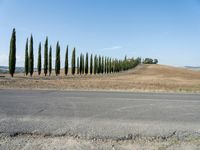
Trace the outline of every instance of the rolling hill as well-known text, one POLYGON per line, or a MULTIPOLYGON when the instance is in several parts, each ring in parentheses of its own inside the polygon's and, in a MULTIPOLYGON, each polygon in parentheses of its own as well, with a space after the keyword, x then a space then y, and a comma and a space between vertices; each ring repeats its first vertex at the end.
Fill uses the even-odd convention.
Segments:
POLYGON ((67 76, 65 76, 62 69, 60 76, 55 76, 54 70, 52 76, 43 77, 44 75, 39 76, 35 72, 33 77, 28 77, 30 76, 25 77, 23 73, 16 74, 14 78, 11 78, 7 73, 5 78, 0 79, 0 88, 23 88, 46 89, 54 89, 67 90, 71 89, 86 90, 106 90, 129 91, 138 91, 145 92, 143 91, 158 92, 200 92, 200 71, 195 71, 188 69, 169 66, 163 65, 158 65, 152 64, 154 65, 140 65, 134 69, 126 71, 119 73, 99 75, 76 75, 74 76, 70 74, 67 76))

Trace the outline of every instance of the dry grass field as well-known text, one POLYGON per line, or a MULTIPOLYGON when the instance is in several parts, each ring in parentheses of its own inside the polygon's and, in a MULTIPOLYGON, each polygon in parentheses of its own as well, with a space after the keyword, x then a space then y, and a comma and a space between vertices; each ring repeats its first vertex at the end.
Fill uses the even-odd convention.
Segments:
POLYGON ((22 74, 15 74, 15 78, 12 78, 8 75, 4 75, 5 77, 0 77, 0 88, 17 88, 40 89, 48 89, 69 90, 73 89, 84 90, 108 90, 123 91, 160 92, 193 92, 200 93, 200 71, 194 71, 187 69, 168 66, 162 65, 140 65, 134 69, 127 71, 119 73, 99 75, 76 75, 72 76, 70 73, 68 76, 63 75, 63 69, 60 76, 56 76, 54 74, 50 77, 44 77, 44 75, 38 76, 36 72, 35 72, 33 77, 25 76, 22 74))

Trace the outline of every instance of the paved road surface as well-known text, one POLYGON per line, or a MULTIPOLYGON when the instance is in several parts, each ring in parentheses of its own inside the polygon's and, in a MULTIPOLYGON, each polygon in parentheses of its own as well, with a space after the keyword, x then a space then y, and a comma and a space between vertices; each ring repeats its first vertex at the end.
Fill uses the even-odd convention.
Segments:
POLYGON ((12 134, 15 133, 32 133, 58 135, 76 135, 90 137, 113 137, 111 138, 122 137, 130 134, 138 134, 147 136, 166 135, 173 133, 174 131, 179 132, 200 132, 200 95, 196 94, 164 94, 142 93, 110 92, 62 91, 13 90, 0 89, 0 132, 12 134))

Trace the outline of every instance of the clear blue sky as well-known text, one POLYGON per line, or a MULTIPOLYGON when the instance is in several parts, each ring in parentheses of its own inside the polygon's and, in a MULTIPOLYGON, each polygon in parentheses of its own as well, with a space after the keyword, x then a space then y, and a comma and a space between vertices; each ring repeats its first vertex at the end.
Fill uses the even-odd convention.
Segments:
POLYGON ((12 28, 15 27, 17 34, 17 66, 23 66, 24 62, 24 52, 26 39, 32 32, 34 39, 34 47, 35 59, 37 62, 37 57, 38 45, 40 41, 44 44, 45 37, 49 36, 49 42, 53 47, 53 55, 55 55, 55 46, 58 39, 61 45, 61 57, 63 66, 66 46, 69 45, 71 55, 72 48, 76 47, 78 54, 86 52, 119 58, 123 58, 125 55, 133 57, 147 57, 158 58, 161 64, 165 64, 177 66, 183 66, 187 65, 200 66, 200 0, 56 0, 0 0, 0 65, 8 65, 9 44, 12 28))

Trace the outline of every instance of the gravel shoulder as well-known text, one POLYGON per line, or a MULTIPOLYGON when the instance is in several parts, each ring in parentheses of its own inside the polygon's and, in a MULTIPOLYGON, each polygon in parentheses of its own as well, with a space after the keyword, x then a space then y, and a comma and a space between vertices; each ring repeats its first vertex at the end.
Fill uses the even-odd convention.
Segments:
POLYGON ((151 150, 160 149, 158 150, 168 149, 187 150, 200 149, 200 138, 188 137, 189 138, 183 140, 179 140, 175 138, 166 139, 156 138, 141 138, 117 141, 115 140, 104 140, 98 139, 88 140, 71 137, 61 136, 63 137, 40 136, 42 135, 18 135, 14 137, 12 137, 0 134, 0 149, 13 150, 11 149, 19 150, 23 149, 24 150, 42 150, 46 149, 51 150, 59 149, 80 150, 87 150, 91 149, 96 150, 142 150, 140 149, 147 150, 151 150))

